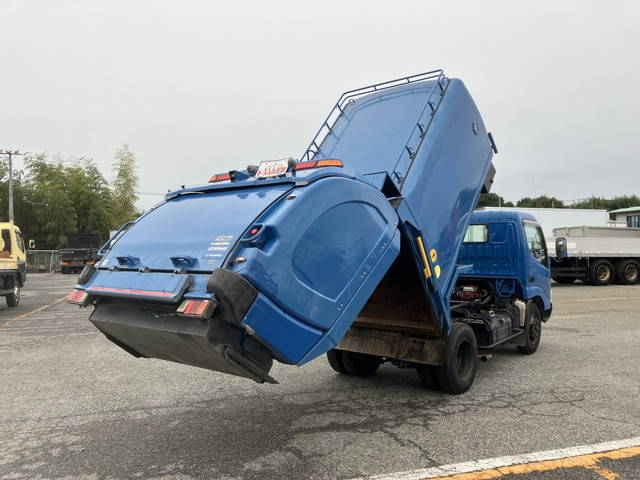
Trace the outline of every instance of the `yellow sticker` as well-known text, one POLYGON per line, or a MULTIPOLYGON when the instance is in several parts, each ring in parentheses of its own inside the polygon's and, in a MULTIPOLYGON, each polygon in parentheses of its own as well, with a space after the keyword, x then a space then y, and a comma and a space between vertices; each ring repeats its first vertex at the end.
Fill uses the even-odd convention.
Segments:
POLYGON ((441 274, 441 267, 438 265, 437 264, 434 268, 434 270, 436 278, 439 278, 441 274))
POLYGON ((437 252, 435 249, 431 249, 430 252, 430 254, 431 262, 434 263, 437 261, 437 252))

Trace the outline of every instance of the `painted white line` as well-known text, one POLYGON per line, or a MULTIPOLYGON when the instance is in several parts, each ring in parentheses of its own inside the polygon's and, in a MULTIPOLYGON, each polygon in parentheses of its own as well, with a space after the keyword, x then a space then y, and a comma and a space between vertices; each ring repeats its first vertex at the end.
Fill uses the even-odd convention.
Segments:
POLYGON ((624 300, 633 301, 640 300, 640 298, 636 297, 600 297, 602 298, 580 299, 575 299, 571 301, 576 302, 586 302, 603 301, 624 300))
POLYGON ((640 436, 628 439, 581 446, 516 455, 506 456, 435 467, 402 472, 354 478, 353 480, 420 480, 473 472, 535 462, 555 460, 582 455, 586 455, 640 446, 640 436))

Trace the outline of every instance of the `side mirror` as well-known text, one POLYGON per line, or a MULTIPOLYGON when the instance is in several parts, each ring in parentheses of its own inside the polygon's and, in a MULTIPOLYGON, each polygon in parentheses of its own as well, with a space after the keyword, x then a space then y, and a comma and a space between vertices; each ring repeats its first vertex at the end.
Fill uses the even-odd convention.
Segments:
POLYGON ((36 245, 35 240, 33 239, 29 239, 28 242, 28 248, 30 249, 34 249, 36 245))
POLYGON ((567 243, 566 238, 556 238, 556 257, 559 258, 566 258, 568 253, 567 250, 567 243))

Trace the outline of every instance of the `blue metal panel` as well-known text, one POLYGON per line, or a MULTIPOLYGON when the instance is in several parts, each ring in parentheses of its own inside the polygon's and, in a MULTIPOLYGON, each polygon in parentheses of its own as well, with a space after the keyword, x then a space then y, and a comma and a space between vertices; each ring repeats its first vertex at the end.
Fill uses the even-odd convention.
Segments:
POLYGON ((291 184, 285 183, 256 188, 237 190, 226 190, 203 193, 195 193, 173 198, 157 207, 128 229, 107 254, 100 264, 100 268, 118 267, 138 269, 144 267, 154 270, 176 270, 172 257, 191 257, 196 260, 193 265, 184 266, 188 270, 192 270, 209 272, 221 266, 232 246, 252 221, 275 200, 291 188, 291 184), (132 264, 121 264, 117 257, 128 257, 136 261, 132 264))
MULTIPOLYGON (((470 95, 460 80, 451 79, 430 127, 402 186, 402 192, 412 216, 408 221, 416 221, 430 258, 433 249, 435 261, 429 258, 430 267, 433 274, 428 281, 432 287, 426 291, 434 305, 448 301, 457 278, 456 260, 473 210, 490 167, 493 154, 486 130, 479 113, 470 95)), ((446 333, 450 325, 449 311, 445 308, 442 328, 446 333)))
POLYGON ((321 338, 311 350, 299 361, 298 365, 301 365, 312 360, 322 354, 333 348, 338 344, 349 328, 377 286, 391 266, 399 254, 400 250, 400 232, 396 231, 388 246, 382 253, 374 264, 370 266, 369 274, 366 282, 362 283, 361 285, 346 305, 335 323, 321 338))
POLYGON ((103 295, 127 298, 150 299, 157 301, 175 303, 180 300, 191 282, 188 275, 165 273, 146 273, 98 270, 85 290, 89 293, 96 295, 103 295))
MULTIPOLYGON (((321 152, 324 157, 341 159, 349 166, 364 174, 386 171, 393 179, 394 169, 407 143, 410 134, 417 123, 437 82, 429 81, 394 88, 362 97, 347 104, 342 115, 338 118, 332 128, 333 134, 326 137, 321 147, 321 152)), ((404 165, 400 175, 405 175, 406 165, 404 165)))
MULTIPOLYGON (((255 222, 262 226, 262 241, 257 244, 241 241, 231 257, 244 257, 246 262, 230 265, 231 270, 244 276, 264 295, 281 308, 298 319, 322 330, 330 329, 356 292, 366 283, 365 291, 373 292, 378 283, 369 278, 370 272, 388 247, 397 229, 397 215, 381 192, 364 183, 338 177, 329 177, 295 188, 288 197, 278 201, 255 222)), ((349 322, 355 319, 356 312, 349 322)))
MULTIPOLYGON (((518 277, 522 267, 522 246, 514 224, 510 222, 478 222, 488 227, 488 238, 486 242, 473 242, 463 243, 460 253, 458 263, 471 265, 471 269, 464 274, 468 276, 489 276, 493 277, 512 278, 518 277)), ((476 217, 472 216, 471 225, 475 224, 476 217)))
POLYGON ((288 314, 277 306, 263 295, 259 294, 242 323, 250 327, 256 337, 262 341, 274 354, 279 360, 294 364, 299 362, 303 356, 318 340, 323 332, 306 324, 288 314))

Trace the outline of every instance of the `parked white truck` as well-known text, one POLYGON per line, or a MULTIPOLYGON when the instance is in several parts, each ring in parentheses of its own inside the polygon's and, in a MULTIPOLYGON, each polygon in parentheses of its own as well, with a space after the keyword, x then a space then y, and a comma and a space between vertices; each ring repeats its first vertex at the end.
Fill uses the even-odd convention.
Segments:
POLYGON ((559 283, 572 283, 579 280, 602 286, 615 282, 620 284, 629 285, 637 284, 640 280, 640 228, 626 228, 591 226, 579 226, 575 227, 563 227, 554 229, 555 255, 551 257, 552 278, 559 283))

